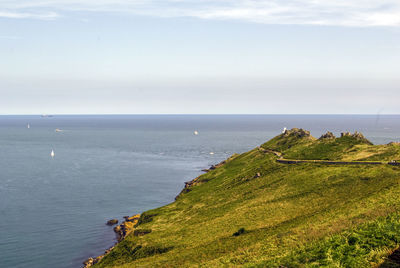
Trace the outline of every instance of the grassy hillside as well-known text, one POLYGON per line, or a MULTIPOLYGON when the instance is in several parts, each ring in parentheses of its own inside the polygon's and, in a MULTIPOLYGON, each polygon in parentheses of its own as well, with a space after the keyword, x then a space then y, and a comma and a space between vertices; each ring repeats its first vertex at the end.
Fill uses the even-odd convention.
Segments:
POLYGON ((129 235, 94 267, 164 267, 201 266, 205 267, 226 266, 266 267, 308 267, 317 266, 340 267, 368 267, 383 264, 390 268, 392 264, 386 257, 400 245, 400 166, 380 165, 371 166, 329 165, 308 163, 291 165, 276 163, 277 156, 269 151, 273 150, 282 153, 285 158, 296 159, 306 159, 385 160, 400 159, 400 145, 396 144, 375 146, 366 140, 357 136, 346 136, 334 139, 314 139, 306 131, 295 129, 278 136, 257 148, 232 158, 225 163, 199 177, 184 190, 174 203, 143 213, 136 232, 129 235))

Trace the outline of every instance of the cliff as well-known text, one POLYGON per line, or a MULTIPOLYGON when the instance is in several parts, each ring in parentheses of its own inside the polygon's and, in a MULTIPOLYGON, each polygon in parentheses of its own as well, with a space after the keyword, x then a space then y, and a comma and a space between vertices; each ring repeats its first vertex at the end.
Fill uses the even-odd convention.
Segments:
POLYGON ((188 182, 176 201, 163 207, 142 213, 136 224, 136 229, 128 235, 93 267, 187 267, 201 265, 207 267, 232 266, 271 267, 300 267, 309 266, 348 267, 363 267, 396 265, 397 248, 400 244, 400 165, 331 165, 315 162, 308 162, 291 165, 279 163, 278 159, 343 161, 396 163, 400 158, 400 145, 395 143, 384 145, 373 145, 360 133, 343 135, 337 138, 328 133, 319 139, 313 138, 307 130, 293 129, 281 134, 255 149, 233 157, 209 170, 194 180, 188 182))

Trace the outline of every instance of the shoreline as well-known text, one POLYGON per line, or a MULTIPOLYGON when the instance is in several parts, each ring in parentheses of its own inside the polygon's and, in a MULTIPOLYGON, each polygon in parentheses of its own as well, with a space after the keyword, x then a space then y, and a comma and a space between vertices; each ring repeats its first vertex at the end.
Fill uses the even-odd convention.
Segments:
POLYGON ((139 221, 141 214, 137 214, 130 217, 128 216, 124 216, 125 220, 120 224, 114 227, 113 230, 117 236, 117 242, 112 246, 104 251, 104 254, 100 255, 96 257, 90 257, 83 262, 83 268, 87 268, 92 266, 99 262, 100 261, 108 254, 113 250, 115 246, 125 239, 127 235, 134 231, 139 221))
MULTIPOLYGON (((92 266, 99 262, 117 246, 121 242, 131 233, 135 230, 139 222, 140 218, 143 214, 143 211, 142 214, 137 214, 130 217, 124 215, 125 221, 119 225, 115 226, 113 229, 117 236, 117 242, 111 247, 105 250, 103 254, 96 257, 90 257, 83 262, 83 268, 87 268, 92 266)), ((187 182, 185 182, 185 186, 183 188, 175 198, 175 201, 183 194, 191 190, 191 187, 202 182, 198 182, 200 175, 195 178, 187 182)), ((212 165, 207 169, 203 169, 200 171, 207 173, 220 167, 225 165, 225 164, 233 159, 239 155, 235 153, 226 159, 214 165, 212 165)), ((137 235, 143 235, 142 233, 137 235)))
MULTIPOLYGON (((117 242, 112 246, 104 251, 104 254, 100 255, 96 257, 90 257, 83 262, 82 268, 88 268, 98 263, 107 255, 121 242, 131 233, 135 230, 140 218, 143 213, 141 214, 137 214, 130 217, 128 216, 124 216, 125 220, 120 224, 114 227, 113 230, 117 236, 117 242)), ((185 185, 178 195, 175 197, 175 201, 184 193, 191 190, 190 188, 195 185, 198 179, 201 175, 185 183, 185 185)), ((211 166, 207 169, 201 169, 202 172, 206 173, 224 165, 239 154, 234 154, 225 160, 224 160, 217 164, 211 166)))

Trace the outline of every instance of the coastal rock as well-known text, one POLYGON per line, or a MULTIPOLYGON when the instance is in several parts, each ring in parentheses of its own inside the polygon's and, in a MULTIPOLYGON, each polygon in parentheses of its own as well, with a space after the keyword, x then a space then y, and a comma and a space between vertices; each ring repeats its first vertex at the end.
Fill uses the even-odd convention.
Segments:
POLYGON ((137 221, 140 217, 140 214, 135 215, 130 217, 128 217, 124 219, 128 222, 133 222, 137 221))
POLYGON ((186 182, 185 181, 185 185, 184 187, 181 191, 175 198, 176 201, 181 195, 190 191, 192 190, 190 188, 195 185, 196 185, 196 184, 199 179, 199 177, 196 177, 196 178, 190 181, 186 182))
POLYGON ((367 140, 363 134, 357 131, 356 130, 353 134, 349 132, 345 132, 341 133, 341 137, 350 137, 354 138, 358 140, 366 143, 372 145, 372 144, 368 139, 367 140))
POLYGON ((107 254, 113 250, 115 246, 110 247, 109 249, 105 250, 104 254, 106 255, 107 254))
POLYGON ((301 138, 304 137, 309 137, 311 136, 310 131, 309 131, 302 129, 297 128, 293 128, 290 130, 285 130, 283 134, 281 134, 285 137, 289 137, 289 136, 301 138))
POLYGON ((95 258, 89 258, 84 262, 83 263, 83 268, 87 268, 92 266, 97 263, 103 258, 104 258, 105 255, 111 251, 114 247, 110 248, 110 249, 106 251, 104 255, 101 255, 95 258))
POLYGON ((88 258, 87 260, 83 262, 84 268, 91 267, 94 263, 94 259, 92 258, 88 258))
POLYGON ((119 242, 125 238, 129 233, 133 231, 140 218, 140 214, 138 214, 133 216, 125 218, 126 220, 121 224, 115 227, 114 226, 114 231, 117 235, 117 239, 119 242))
MULTIPOLYGON (((98 256, 95 258, 90 258, 83 262, 83 268, 88 268, 94 265, 100 261, 109 253, 114 249, 116 244, 118 244, 124 237, 120 240, 120 238, 117 243, 113 246, 106 250, 105 250, 103 255, 98 256)), ((121 231, 122 228, 119 225, 113 228, 116 233, 121 231)), ((140 214, 131 217, 127 216, 129 218, 135 217, 137 220, 140 216, 140 214)))
POLYGON ((365 136, 361 133, 356 131, 352 136, 353 137, 357 139, 364 140, 366 140, 365 136))
POLYGON ((335 136, 332 132, 328 131, 328 132, 322 135, 319 139, 320 140, 329 139, 333 139, 337 138, 335 136))
POLYGON ((226 164, 226 160, 223 161, 215 165, 211 165, 210 168, 206 169, 202 169, 203 172, 208 172, 212 170, 214 170, 219 167, 224 166, 222 165, 226 164))
POLYGON ((110 226, 114 225, 118 223, 118 220, 116 219, 112 219, 108 221, 107 222, 106 224, 110 226))

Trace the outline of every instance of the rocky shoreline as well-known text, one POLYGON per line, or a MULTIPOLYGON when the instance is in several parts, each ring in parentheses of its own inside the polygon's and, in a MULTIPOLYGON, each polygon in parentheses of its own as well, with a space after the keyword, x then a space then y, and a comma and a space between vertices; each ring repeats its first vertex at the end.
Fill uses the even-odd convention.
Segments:
MULTIPOLYGON (((87 259, 87 260, 83 262, 83 268, 87 268, 92 266, 97 263, 109 253, 113 250, 116 245, 120 242, 129 234, 133 231, 134 231, 137 224, 141 215, 142 214, 135 214, 137 215, 129 216, 124 216, 125 221, 122 224, 118 225, 113 229, 117 236, 117 242, 111 247, 109 249, 105 250, 104 254, 101 255, 94 258, 91 257, 87 259)), ((119 220, 113 219, 108 221, 106 224, 109 225, 117 224, 119 220)))
MULTIPOLYGON (((151 230, 140 230, 134 231, 139 221, 141 214, 137 214, 132 216, 124 216, 125 221, 122 224, 118 225, 113 229, 117 236, 117 242, 113 246, 108 249, 101 255, 94 258, 90 257, 85 261, 83 263, 83 268, 87 268, 92 266, 97 263, 113 250, 115 246, 119 243, 124 240, 124 238, 132 232, 135 231, 134 236, 139 236, 144 235, 151 232, 151 230)), ((215 165, 213 165, 208 169, 203 169, 202 172, 209 172, 218 168, 224 165, 228 162, 235 158, 239 154, 234 154, 227 159, 215 165)), ((181 195, 186 192, 190 190, 191 187, 199 183, 198 180, 200 176, 188 182, 185 182, 185 186, 178 196, 176 196, 175 201, 181 195)), ((106 222, 107 225, 111 226, 118 223, 118 219, 112 219, 106 222)))

